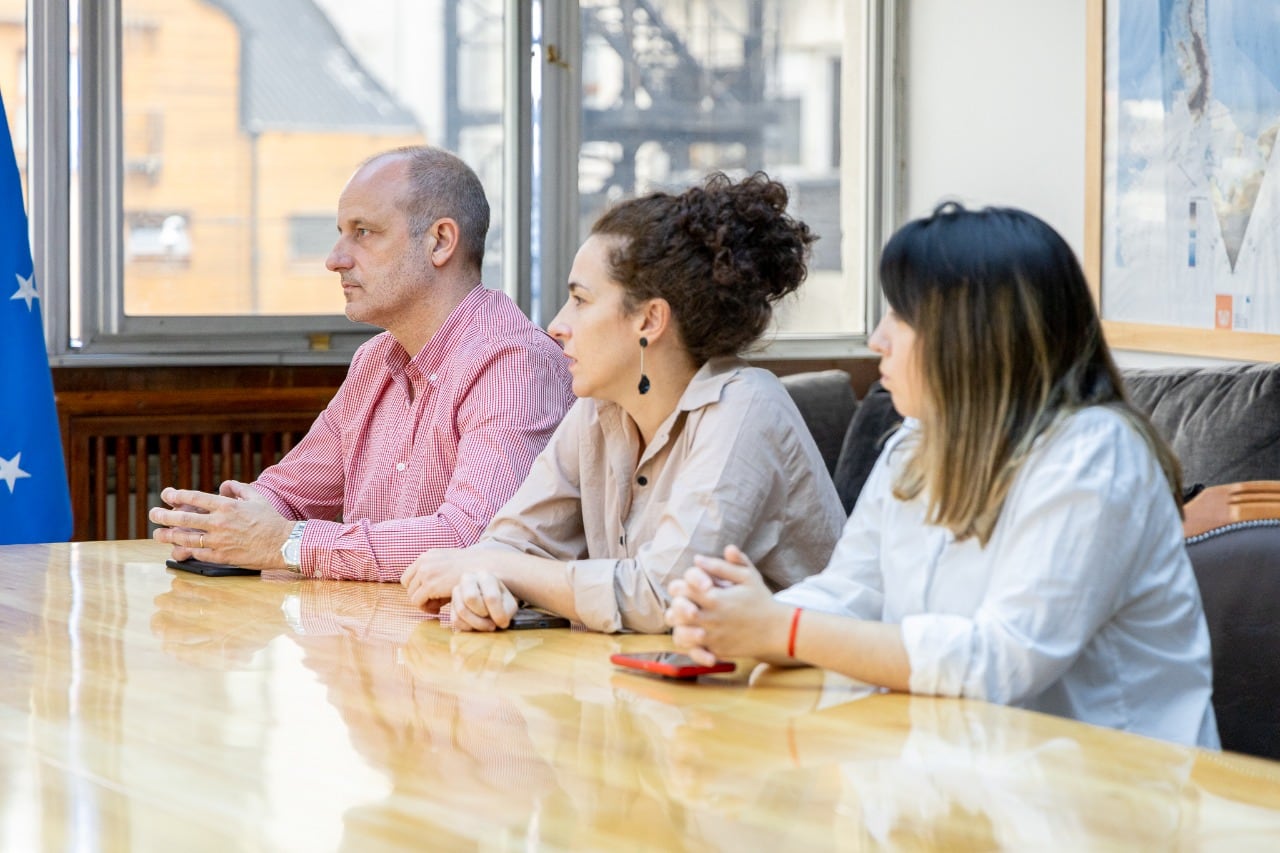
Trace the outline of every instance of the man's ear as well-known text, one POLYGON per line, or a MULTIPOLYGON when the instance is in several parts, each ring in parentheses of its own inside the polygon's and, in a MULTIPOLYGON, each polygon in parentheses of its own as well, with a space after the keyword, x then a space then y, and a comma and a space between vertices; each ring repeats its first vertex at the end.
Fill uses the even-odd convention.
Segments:
POLYGON ((668 332, 672 322, 672 313, 670 305, 664 298, 652 298, 642 303, 637 312, 637 334, 646 338, 651 344, 659 339, 668 332))
POLYGON ((442 218, 433 223, 422 239, 428 240, 429 256, 432 265, 438 268, 444 266, 454 254, 460 252, 460 231, 455 220, 448 218, 442 218))

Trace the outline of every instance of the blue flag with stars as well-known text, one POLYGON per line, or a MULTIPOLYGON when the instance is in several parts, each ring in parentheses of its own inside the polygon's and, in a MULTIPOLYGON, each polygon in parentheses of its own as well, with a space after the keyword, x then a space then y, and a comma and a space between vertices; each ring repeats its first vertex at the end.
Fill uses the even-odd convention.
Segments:
POLYGON ((0 203, 0 370, 3 374, 3 397, 0 401, 0 544, 67 541, 73 531, 70 499, 34 273, 21 183, 2 98, 0 98, 0 203))

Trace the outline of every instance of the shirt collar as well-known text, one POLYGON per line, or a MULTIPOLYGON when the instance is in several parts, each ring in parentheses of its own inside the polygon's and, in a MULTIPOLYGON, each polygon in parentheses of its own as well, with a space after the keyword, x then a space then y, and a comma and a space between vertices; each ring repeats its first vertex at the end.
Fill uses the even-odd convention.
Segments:
POLYGON ((455 347, 459 339, 469 327, 471 318, 482 306, 488 297, 488 290, 481 284, 477 284, 450 313, 444 322, 418 354, 412 357, 398 343, 387 352, 386 363, 391 374, 407 372, 415 379, 428 376, 439 370, 455 347))
POLYGON ((723 356, 710 359, 702 365, 692 378, 676 405, 676 412, 691 412, 720 401, 724 388, 739 372, 748 367, 746 362, 735 356, 723 356))
POLYGON ((670 440, 672 432, 682 415, 717 403, 721 400, 725 386, 742 370, 748 367, 745 362, 734 356, 714 358, 703 364, 695 374, 682 394, 675 408, 660 426, 652 442, 644 448, 639 464, 642 465, 664 448, 670 440))

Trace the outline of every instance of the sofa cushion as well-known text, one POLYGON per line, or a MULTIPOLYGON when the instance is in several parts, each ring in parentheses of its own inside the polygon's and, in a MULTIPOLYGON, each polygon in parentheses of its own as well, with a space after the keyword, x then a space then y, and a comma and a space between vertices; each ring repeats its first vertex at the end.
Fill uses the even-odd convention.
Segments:
POLYGON ((833 475, 838 493, 847 515, 851 511, 887 439, 903 421, 893 405, 890 393, 877 381, 871 386, 856 410, 845 434, 833 475))
POLYGON ((1222 367, 1125 370, 1124 377, 1130 400, 1150 417, 1157 430, 1169 442, 1182 464, 1184 485, 1202 484, 1207 486, 1245 480, 1280 479, 1280 364, 1259 364, 1222 367))
POLYGON ((850 375, 844 370, 833 370, 805 372, 782 377, 782 382, 790 394, 815 440, 826 464, 829 473, 834 472, 848 424, 858 405, 852 388, 850 375))

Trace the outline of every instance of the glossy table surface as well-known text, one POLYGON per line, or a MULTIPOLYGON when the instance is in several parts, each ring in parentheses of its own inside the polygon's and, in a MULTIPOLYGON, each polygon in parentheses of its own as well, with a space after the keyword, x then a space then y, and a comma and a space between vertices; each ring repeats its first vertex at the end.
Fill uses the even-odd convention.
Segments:
POLYGON ((490 636, 454 634, 409 606, 399 586, 300 580, 281 572, 246 578, 205 578, 164 569, 165 547, 144 541, 0 547, 0 850, 657 849, 803 850, 836 848, 1280 849, 1280 764, 1187 748, 985 703, 886 694, 813 670, 757 669, 686 685, 618 671, 607 660, 611 652, 668 647, 667 637, 607 636, 567 630, 523 631, 490 636))

